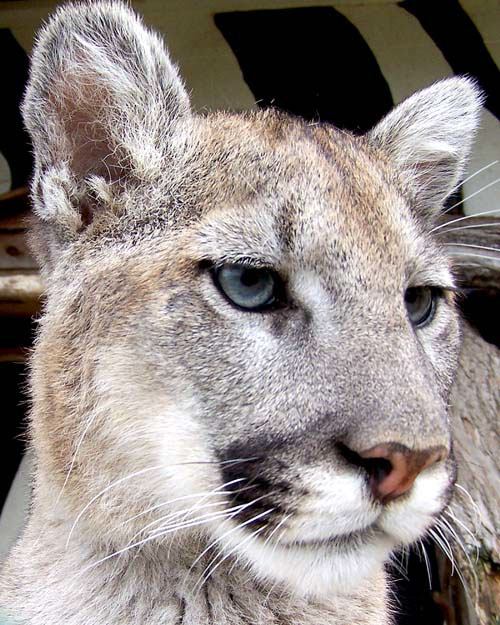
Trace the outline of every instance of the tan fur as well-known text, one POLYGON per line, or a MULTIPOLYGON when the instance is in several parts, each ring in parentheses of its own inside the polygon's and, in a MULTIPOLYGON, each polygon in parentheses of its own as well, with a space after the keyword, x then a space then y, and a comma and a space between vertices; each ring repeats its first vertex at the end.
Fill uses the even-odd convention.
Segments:
POLYGON ((437 447, 451 451, 446 409, 458 344, 458 321, 453 302, 453 279, 446 254, 429 232, 443 201, 463 174, 480 104, 474 85, 461 78, 442 82, 412 97, 363 138, 323 125, 312 125, 277 112, 192 114, 182 85, 160 42, 120 3, 92 3, 61 8, 39 36, 23 113, 35 146, 33 249, 41 262, 47 286, 47 301, 32 362, 31 436, 37 459, 32 513, 25 534, 14 549, 0 580, 0 605, 28 625, 128 625, 132 623, 202 625, 388 625, 391 612, 383 566, 393 549, 422 537, 447 502, 455 473, 451 456, 422 472, 408 494, 384 505, 372 497, 364 471, 345 460, 340 444, 359 453, 378 444, 395 444, 416 451, 437 447), (217 289, 209 266, 243 262, 273 269, 286 286, 286 306, 260 313, 236 308, 217 289), (441 289, 434 319, 423 328, 411 326, 404 302, 405 290, 422 285, 441 289), (150 531, 162 527, 170 533, 155 535, 150 531))

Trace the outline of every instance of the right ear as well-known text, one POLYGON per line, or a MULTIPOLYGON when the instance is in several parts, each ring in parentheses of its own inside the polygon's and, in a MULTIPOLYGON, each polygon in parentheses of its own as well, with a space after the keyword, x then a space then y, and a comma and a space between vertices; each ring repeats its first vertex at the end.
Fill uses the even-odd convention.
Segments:
POLYGON ((445 200, 456 188, 462 179, 478 126, 483 96, 475 82, 465 77, 452 77, 440 81, 414 94, 396 107, 366 135, 370 141, 385 151, 398 169, 402 178, 414 196, 414 207, 422 216, 433 216, 441 210, 445 200))
POLYGON ((33 188, 34 211, 46 231, 49 221, 59 232, 63 229, 77 230, 92 218, 92 202, 87 198, 79 201, 89 183, 94 188, 124 179, 153 180, 166 171, 171 160, 175 158, 175 147, 182 124, 190 115, 189 100, 181 80, 159 37, 145 28, 139 18, 120 2, 101 2, 97 4, 69 4, 59 9, 40 32, 33 52, 31 70, 23 106, 24 121, 32 139, 35 161, 33 188))

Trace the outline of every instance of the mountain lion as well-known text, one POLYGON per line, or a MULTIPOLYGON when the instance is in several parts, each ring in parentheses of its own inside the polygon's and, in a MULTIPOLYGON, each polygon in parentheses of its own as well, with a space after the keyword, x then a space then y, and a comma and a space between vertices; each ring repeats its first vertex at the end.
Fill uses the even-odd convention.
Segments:
POLYGON ((423 537, 449 500, 455 473, 446 411, 460 337, 451 262, 431 231, 445 200, 462 180, 481 105, 481 96, 470 79, 450 78, 421 91, 398 106, 369 133, 360 137, 321 123, 310 123, 274 110, 199 115, 191 110, 186 91, 160 40, 123 3, 99 2, 68 5, 59 9, 37 37, 23 110, 35 151, 31 244, 46 283, 46 303, 31 364, 32 407, 29 431, 36 457, 32 507, 28 525, 4 568, 0 584, 0 606, 10 616, 28 625, 387 625, 395 612, 383 567, 395 549, 423 537))

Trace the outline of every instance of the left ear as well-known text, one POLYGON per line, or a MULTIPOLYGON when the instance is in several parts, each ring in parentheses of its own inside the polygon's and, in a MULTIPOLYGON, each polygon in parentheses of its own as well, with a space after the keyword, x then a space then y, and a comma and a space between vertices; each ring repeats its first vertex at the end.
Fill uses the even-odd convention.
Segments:
POLYGON ((482 101, 482 94, 474 82, 468 78, 456 77, 443 80, 411 96, 392 111, 367 134, 368 140, 382 149, 387 153, 403 176, 403 180, 414 195, 418 210, 434 213, 440 210, 445 200, 462 180, 478 124, 482 101))

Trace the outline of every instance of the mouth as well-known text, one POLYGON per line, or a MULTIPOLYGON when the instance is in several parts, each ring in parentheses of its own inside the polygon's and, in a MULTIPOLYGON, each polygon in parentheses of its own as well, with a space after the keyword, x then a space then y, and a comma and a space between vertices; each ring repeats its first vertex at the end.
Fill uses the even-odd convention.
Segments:
POLYGON ((333 510, 311 510, 306 512, 295 507, 273 502, 267 493, 245 504, 234 519, 247 532, 255 532, 258 536, 257 541, 282 548, 287 551, 306 551, 318 553, 325 552, 351 552, 379 539, 386 540, 390 538, 390 532, 388 533, 381 522, 385 511, 378 506, 366 505, 366 509, 346 510, 337 519, 333 510))
POLYGON ((350 532, 341 534, 337 534, 324 538, 306 538, 280 542, 283 547, 288 548, 315 550, 327 550, 334 549, 340 551, 344 551, 359 548, 371 541, 375 540, 379 537, 387 536, 385 532, 375 524, 372 524, 367 527, 350 532))

